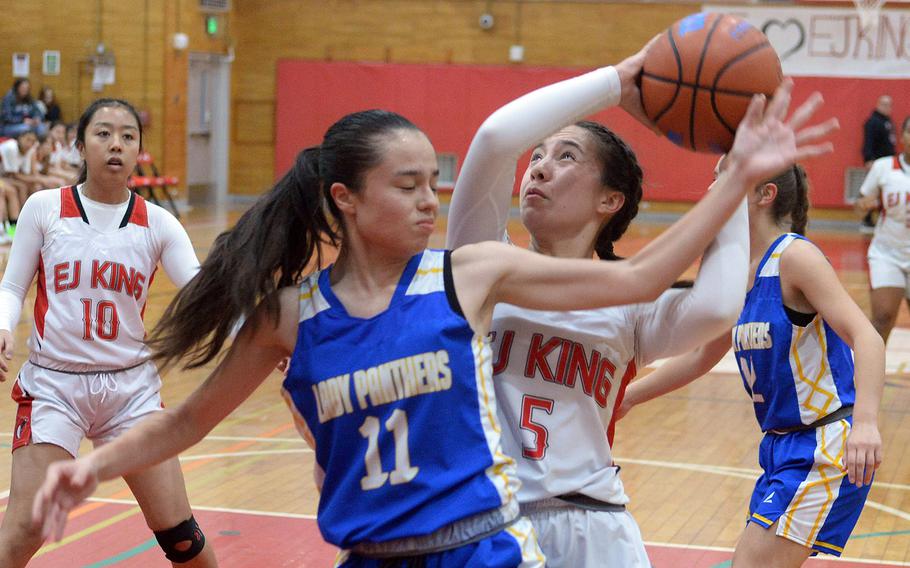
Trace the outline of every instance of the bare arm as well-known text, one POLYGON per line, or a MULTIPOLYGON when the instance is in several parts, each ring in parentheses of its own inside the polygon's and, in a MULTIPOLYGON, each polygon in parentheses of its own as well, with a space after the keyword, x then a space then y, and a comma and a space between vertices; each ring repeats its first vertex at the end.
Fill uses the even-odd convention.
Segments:
POLYGON ((882 458, 881 438, 878 428, 878 413, 883 389, 885 357, 884 343, 868 319, 842 286, 833 268, 816 247, 804 241, 796 241, 787 248, 781 258, 781 276, 785 297, 792 292, 799 302, 801 294, 808 303, 854 351, 856 397, 853 414, 853 427, 847 441, 846 461, 849 480, 858 485, 871 483, 873 471, 880 465, 882 458))
POLYGON ((245 325, 223 360, 205 382, 199 387, 178 407, 157 412, 111 443, 77 460, 55 463, 50 467, 44 484, 35 497, 33 508, 33 519, 36 524, 42 524, 45 538, 54 532, 58 540, 62 535, 68 511, 93 492, 98 482, 122 476, 160 462, 194 445, 256 389, 282 359, 292 352, 295 339, 298 309, 298 292, 296 288, 286 288, 280 291, 280 320, 276 326, 261 307, 257 312, 259 326, 245 325))
POLYGON ((724 333, 710 342, 701 346, 690 352, 673 358, 667 361, 659 368, 642 378, 635 380, 628 386, 621 405, 619 409, 617 418, 621 418, 635 406, 676 390, 682 388, 708 372, 720 361, 730 348, 730 333, 724 333))

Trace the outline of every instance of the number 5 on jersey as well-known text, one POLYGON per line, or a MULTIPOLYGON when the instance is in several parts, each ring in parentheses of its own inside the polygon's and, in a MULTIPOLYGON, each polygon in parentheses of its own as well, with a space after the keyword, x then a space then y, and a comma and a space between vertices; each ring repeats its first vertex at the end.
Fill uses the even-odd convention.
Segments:
POLYGON ((533 445, 526 445, 523 441, 522 453, 523 457, 532 460, 540 460, 544 459, 548 445, 548 431, 545 426, 538 422, 534 422, 534 410, 540 410, 548 415, 552 414, 555 402, 551 399, 541 398, 528 395, 524 395, 522 401, 521 424, 521 429, 531 433, 534 437, 534 441, 533 445))

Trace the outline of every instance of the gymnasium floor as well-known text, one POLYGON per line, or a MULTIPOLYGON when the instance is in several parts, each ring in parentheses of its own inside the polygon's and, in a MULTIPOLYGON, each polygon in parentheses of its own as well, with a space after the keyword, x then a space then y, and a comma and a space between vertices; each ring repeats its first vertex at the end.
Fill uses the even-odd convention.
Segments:
MULTIPOLYGON (((636 409, 617 426, 615 454, 632 501, 630 509, 640 525, 655 568, 728 567, 732 549, 743 526, 747 503, 757 471, 757 446, 761 437, 732 359, 728 356, 714 371, 687 388, 636 409)), ((312 480, 313 455, 296 433, 279 391, 281 376, 275 372, 248 400, 204 440, 181 457, 191 502, 224 568, 329 566, 336 552, 321 540, 314 520, 317 497, 312 480)), ((880 419, 886 458, 843 560, 812 559, 808 567, 910 566, 910 450, 910 342, 910 320, 904 307, 888 350, 888 373, 880 419)), ((102 485, 94 499, 72 512, 64 540, 44 546, 30 565, 36 568, 85 567, 168 567, 124 483, 118 481, 102 485)), ((864 260, 866 242, 855 230, 839 232, 809 232, 834 264, 853 297, 866 309, 867 299, 864 260)), ((215 235, 237 217, 235 212, 195 209, 184 222, 202 258, 215 235)), ((15 406, 6 394, 0 400, 0 515, 8 492, 11 457, 8 451, 15 406)), ((204 378, 205 371, 169 374, 162 393, 167 404, 176 404, 204 378)), ((642 222, 633 227, 617 249, 620 254, 630 254, 658 233, 663 226, 642 222)), ((146 319, 154 324, 174 292, 167 278, 157 278, 151 293, 146 319)), ((17 369, 25 356, 24 343, 31 325, 32 293, 16 333, 18 349, 12 366, 17 369)), ((430 246, 443 245, 443 218, 430 246)), ((527 241, 515 222, 510 232, 517 242, 527 241)), ((0 266, 5 265, 8 248, 0 250, 0 266)))

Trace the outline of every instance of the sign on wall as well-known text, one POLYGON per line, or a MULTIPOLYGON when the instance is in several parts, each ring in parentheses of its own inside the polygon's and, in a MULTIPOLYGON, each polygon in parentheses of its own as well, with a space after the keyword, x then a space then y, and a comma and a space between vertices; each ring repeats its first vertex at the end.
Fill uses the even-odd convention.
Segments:
POLYGON ((882 10, 877 25, 869 32, 863 31, 856 9, 828 7, 804 8, 705 5, 702 11, 730 13, 744 19, 764 32, 780 56, 784 74, 795 76, 830 76, 847 77, 910 78, 910 11, 882 10))

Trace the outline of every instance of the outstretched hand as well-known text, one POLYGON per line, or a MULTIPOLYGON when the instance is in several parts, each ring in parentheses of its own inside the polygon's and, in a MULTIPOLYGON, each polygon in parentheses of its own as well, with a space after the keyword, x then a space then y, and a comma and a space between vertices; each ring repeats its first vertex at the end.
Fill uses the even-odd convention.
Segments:
POLYGON ((742 121, 737 130, 733 146, 727 157, 730 167, 736 167, 747 180, 755 184, 774 176, 797 162, 833 151, 833 144, 823 139, 839 127, 837 119, 833 118, 821 123, 810 126, 805 126, 823 103, 822 94, 815 92, 787 118, 793 87, 792 79, 787 78, 779 86, 770 102, 766 102, 764 94, 754 96, 742 121))
POLYGON ((35 527, 41 529, 43 540, 53 535, 55 541, 62 539, 69 511, 93 493, 98 485, 97 473, 89 460, 85 458, 53 463, 49 468, 44 482, 34 498, 32 512, 32 521, 35 527))

